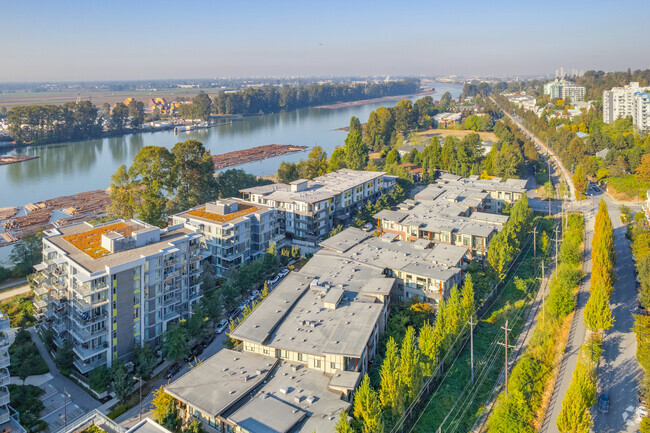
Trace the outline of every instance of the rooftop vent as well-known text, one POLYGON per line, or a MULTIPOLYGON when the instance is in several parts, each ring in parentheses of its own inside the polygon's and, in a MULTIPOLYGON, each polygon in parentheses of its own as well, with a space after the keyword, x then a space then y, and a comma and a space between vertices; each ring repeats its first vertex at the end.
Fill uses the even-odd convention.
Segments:
POLYGON ((288 388, 281 388, 280 390, 280 394, 281 393, 285 395, 288 394, 288 388))

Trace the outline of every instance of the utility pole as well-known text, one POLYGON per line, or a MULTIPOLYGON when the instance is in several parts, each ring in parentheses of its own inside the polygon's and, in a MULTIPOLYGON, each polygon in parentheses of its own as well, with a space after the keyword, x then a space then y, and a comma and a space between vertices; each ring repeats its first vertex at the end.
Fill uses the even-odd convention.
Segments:
POLYGON ((133 379, 138 381, 139 383, 139 392, 140 396, 139 407, 139 421, 141 421, 142 413, 142 378, 135 376, 134 375, 133 379))
POLYGON ((66 433, 67 431, 67 406, 70 395, 64 388, 64 431, 62 432, 66 433))
POLYGON ((510 330, 508 327, 508 319, 506 319, 505 326, 506 327, 501 327, 505 332, 505 342, 503 343, 496 343, 503 346, 505 350, 505 395, 507 399, 508 393, 508 349, 513 346, 508 346, 508 331, 510 330))
POLYGON ((474 366, 473 345, 473 315, 470 315, 470 322, 469 320, 470 326, 470 354, 471 376, 471 380, 473 384, 474 382, 474 366))
POLYGON ((544 265, 544 261, 542 258, 541 267, 542 272, 541 275, 542 292, 543 290, 542 297, 542 322, 544 326, 545 318, 545 289, 544 282, 545 274, 544 265))
POLYGON ((535 226, 533 230, 534 238, 534 258, 536 258, 536 243, 537 245, 536 238, 536 228, 535 226))
MULTIPOLYGON (((548 178, 549 182, 551 185, 552 186, 551 174, 550 167, 550 152, 548 152, 547 155, 547 162, 548 178)), ((551 216, 551 197, 549 193, 549 216, 551 216)))
POLYGON ((558 231, 559 233, 559 226, 556 226, 555 233, 556 237, 555 235, 555 270, 557 276, 558 268, 558 252, 559 236, 558 231))

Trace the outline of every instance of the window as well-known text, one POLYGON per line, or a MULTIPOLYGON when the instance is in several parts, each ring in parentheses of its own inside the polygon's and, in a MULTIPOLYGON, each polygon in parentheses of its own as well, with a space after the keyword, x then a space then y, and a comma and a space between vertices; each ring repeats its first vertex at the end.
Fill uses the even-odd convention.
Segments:
POLYGON ((307 362, 307 355, 302 353, 298 353, 298 361, 305 362, 307 362))
POLYGON ((318 368, 318 369, 322 368, 322 360, 320 359, 314 359, 314 368, 318 368))
POLYGON ((330 365, 331 369, 339 370, 341 369, 341 365, 340 364, 335 362, 331 362, 330 365))

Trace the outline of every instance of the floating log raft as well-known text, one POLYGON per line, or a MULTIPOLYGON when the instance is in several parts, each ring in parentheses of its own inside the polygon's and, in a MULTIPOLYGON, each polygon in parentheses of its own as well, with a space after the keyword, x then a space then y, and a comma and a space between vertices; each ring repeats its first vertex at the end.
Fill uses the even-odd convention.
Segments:
POLYGON ((19 209, 20 208, 14 207, 6 207, 4 208, 0 208, 0 221, 8 219, 13 217, 18 213, 19 209))
POLYGON ((308 146, 281 145, 279 144, 269 144, 248 149, 240 150, 212 156, 214 167, 216 169, 220 169, 232 166, 265 159, 290 153, 304 151, 308 146))
POLYGON ((39 156, 0 156, 0 166, 5 165, 22 162, 34 159, 39 158, 39 156))

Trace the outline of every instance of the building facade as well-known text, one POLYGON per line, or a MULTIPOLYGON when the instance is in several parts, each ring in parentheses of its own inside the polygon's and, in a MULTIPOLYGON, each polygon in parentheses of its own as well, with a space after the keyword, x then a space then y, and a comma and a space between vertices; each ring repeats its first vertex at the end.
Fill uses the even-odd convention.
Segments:
POLYGON ((634 94, 633 111, 632 116, 634 124, 640 132, 646 132, 650 131, 650 91, 643 92, 637 92, 634 94))
POLYGON ((75 367, 84 374, 101 365, 111 366, 114 360, 130 357, 136 345, 150 344, 155 347, 161 343, 161 335, 170 323, 188 315, 201 296, 200 235, 198 228, 182 225, 171 226, 163 230, 136 220, 119 220, 93 227, 87 223, 76 224, 46 231, 43 241, 43 261, 36 266, 35 291, 37 295, 34 301, 37 316, 42 327, 52 329, 56 334, 55 343, 60 346, 67 341, 72 344, 75 367))
POLYGON ((580 101, 584 101, 586 89, 582 86, 577 86, 573 84, 568 84, 570 85, 565 85, 561 87, 561 98, 565 101, 569 101, 572 103, 580 101))
POLYGON ((618 119, 630 116, 634 116, 635 100, 635 94, 639 92, 645 92, 650 90, 650 87, 640 87, 638 82, 630 82, 630 84, 620 87, 616 87, 603 92, 603 121, 606 123, 610 123, 618 119))
POLYGON ((563 99, 567 98, 572 102, 580 101, 584 100, 585 94, 585 88, 581 86, 577 86, 573 83, 562 79, 554 79, 556 80, 544 84, 544 94, 549 95, 551 99, 563 99))
POLYGON ((240 190, 246 200, 252 203, 273 207, 277 210, 278 232, 294 239, 316 242, 324 235, 330 232, 335 226, 349 222, 355 212, 368 202, 376 200, 381 194, 390 192, 395 187, 396 177, 388 175, 384 172, 360 171, 344 169, 309 180, 301 179, 289 184, 272 184, 240 190))
POLYGON ((277 211, 272 207, 257 203, 253 204, 240 199, 221 199, 172 216, 173 224, 185 224, 198 228, 201 234, 204 247, 208 251, 210 263, 214 266, 217 275, 222 276, 230 269, 253 260, 268 249, 278 230, 277 211))

